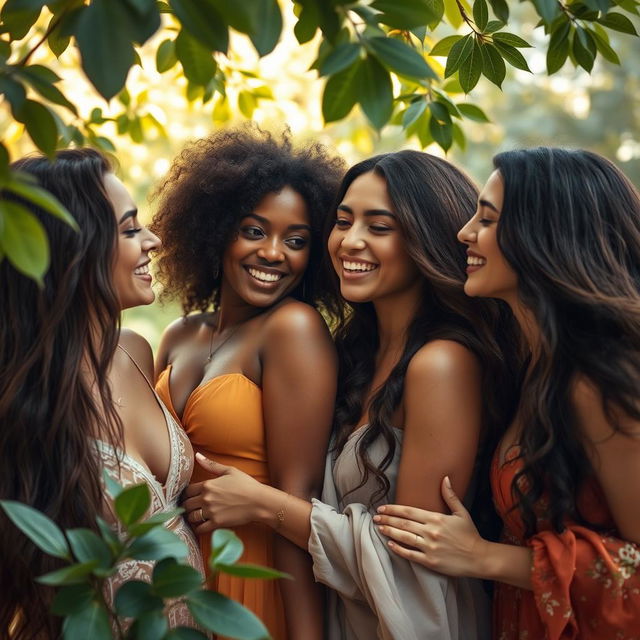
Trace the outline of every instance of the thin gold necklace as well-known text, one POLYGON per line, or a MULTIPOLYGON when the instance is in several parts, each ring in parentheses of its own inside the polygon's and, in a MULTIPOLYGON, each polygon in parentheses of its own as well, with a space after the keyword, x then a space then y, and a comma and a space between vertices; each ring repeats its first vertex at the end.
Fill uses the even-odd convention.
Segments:
POLYGON ((216 333, 217 328, 211 325, 210 339, 209 350, 208 356, 205 361, 205 365, 212 361, 213 356, 227 343, 240 327, 242 323, 239 323, 232 327, 229 331, 227 336, 213 349, 213 343, 214 337, 216 333))

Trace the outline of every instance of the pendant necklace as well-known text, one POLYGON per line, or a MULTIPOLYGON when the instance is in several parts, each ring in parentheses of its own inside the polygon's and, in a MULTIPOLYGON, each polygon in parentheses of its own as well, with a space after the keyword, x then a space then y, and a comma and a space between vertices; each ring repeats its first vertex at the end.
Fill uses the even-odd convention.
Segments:
POLYGON ((242 325, 239 323, 229 330, 228 334, 214 349, 213 342, 215 334, 215 329, 213 325, 211 327, 211 333, 210 338, 209 351, 208 356, 205 361, 205 365, 211 362, 214 355, 228 342, 238 329, 242 325))

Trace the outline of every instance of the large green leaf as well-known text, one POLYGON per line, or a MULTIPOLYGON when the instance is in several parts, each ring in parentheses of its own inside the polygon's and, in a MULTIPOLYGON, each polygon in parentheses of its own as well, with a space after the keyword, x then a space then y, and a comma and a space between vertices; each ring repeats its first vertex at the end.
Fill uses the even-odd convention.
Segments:
POLYGON ((455 43, 462 39, 463 36, 459 35, 452 35, 444 38, 437 43, 429 53, 430 56, 448 56, 452 48, 455 43))
POLYGON ((215 0, 172 0, 173 10, 185 29, 195 37, 209 52, 216 51, 227 52, 229 39, 228 28, 219 11, 215 0))
POLYGON ((479 122, 485 123, 490 122, 484 111, 475 105, 466 103, 458 103, 457 106, 459 110, 466 118, 479 122))
POLYGON ((504 0, 489 0, 489 4, 490 4, 496 17, 505 24, 509 21, 509 8, 508 3, 504 0))
POLYGON ((187 556, 188 550, 184 542, 176 535, 163 527, 159 527, 151 530, 133 541, 127 552, 127 556, 139 560, 160 560, 168 557, 183 558, 187 556))
POLYGON ((168 629, 168 622, 165 616, 161 610, 157 610, 144 613, 133 623, 131 630, 131 637, 137 640, 157 640, 164 637, 168 629))
POLYGON ((357 61, 349 67, 329 77, 324 89, 322 101, 322 111, 324 119, 326 123, 339 120, 347 116, 357 101, 358 95, 358 91, 355 83, 358 76, 358 72, 361 62, 357 61))
POLYGON ((241 540, 233 531, 225 529, 218 529, 213 532, 211 536, 211 553, 208 565, 215 570, 217 563, 230 564, 237 562, 240 558, 244 550, 244 546, 241 540))
POLYGON ((121 585, 115 595, 114 603, 115 609, 119 616, 124 617, 136 617, 146 612, 159 610, 163 610, 163 600, 152 592, 152 588, 150 584, 146 582, 138 580, 130 580, 121 585))
POLYGON ((360 93, 358 100, 365 114, 373 126, 377 129, 381 129, 390 119, 393 107, 393 92, 391 79, 387 71, 375 58, 368 56, 361 64, 358 74, 359 78, 357 83, 360 93))
POLYGON ((321 62, 319 68, 319 72, 321 76, 335 74, 345 69, 350 66, 359 58, 362 48, 359 43, 351 42, 344 42, 336 46, 321 62))
POLYGON ((87 562, 96 561, 99 568, 108 569, 112 562, 112 555, 110 550, 106 543, 94 532, 85 528, 76 528, 67 530, 66 534, 76 560, 80 562, 87 562))
POLYGON ((482 69, 482 57, 481 48, 475 39, 470 54, 461 65, 459 71, 459 78, 461 86, 466 93, 469 93, 476 85, 480 77, 482 69))
POLYGON ((252 42, 256 50, 260 56, 264 56, 273 51, 280 38, 283 26, 283 21, 281 11, 277 0, 255 0, 255 23, 252 31, 249 35, 252 42))
POLYGON ((167 558, 156 564, 153 573, 152 584, 154 593, 163 598, 174 598, 182 596, 192 592, 201 587, 203 579, 201 573, 187 565, 178 564, 173 558, 167 558))
POLYGON ((473 49, 475 41, 471 33, 456 42, 452 46, 449 53, 445 69, 445 78, 447 78, 457 71, 460 67, 467 59, 473 49))
POLYGON ((178 35, 175 41, 175 52, 183 68, 185 76, 189 81, 197 85, 205 86, 209 83, 216 73, 217 65, 209 50, 187 32, 183 28, 178 35))
POLYGON ((442 16, 435 4, 426 0, 402 0, 401 2, 397 0, 375 0, 369 5, 383 14, 378 19, 388 26, 404 30, 431 24, 439 20, 442 16))
POLYGON ((244 578, 269 579, 282 579, 280 578, 294 579, 289 574, 273 569, 259 565, 248 563, 225 564, 217 563, 216 568, 223 573, 244 578))
POLYGON ((36 581, 43 584, 55 586, 66 585, 70 585, 86 583, 88 577, 97 566, 97 560, 83 563, 76 563, 48 573, 36 578, 36 581))
POLYGON ((268 638, 269 634, 263 623, 250 611, 238 603, 218 593, 209 591, 199 591, 187 597, 187 605, 195 619, 199 624, 217 634, 243 640, 259 640, 268 638))
POLYGON ((366 44, 378 60, 390 70, 396 73, 410 77, 423 78, 430 77, 437 80, 437 76, 418 52, 407 44, 399 40, 386 37, 374 37, 366 40, 366 44))
POLYGON ((560 12, 560 3, 556 0, 532 0, 533 3, 538 13, 546 24, 550 24, 560 12))
POLYGON ((149 487, 145 483, 129 487, 122 491, 115 499, 114 506, 119 519, 126 527, 141 519, 148 509, 151 501, 149 487))
POLYGON ((476 25, 480 31, 484 31, 487 25, 489 18, 488 8, 486 0, 474 0, 473 7, 473 13, 474 21, 476 25))
MULTIPOLYGON (((71 556, 69 547, 62 531, 52 520, 37 510, 16 501, 0 500, 0 505, 11 520, 36 546, 49 555, 56 557, 70 560, 71 556)), ((12 221, 14 217, 22 217, 21 211, 14 211, 7 215, 6 205, 13 204, 5 201, 0 203, 0 213, 4 219, 5 227, 2 240, 6 239, 12 244, 19 243, 22 239, 19 234, 22 228, 18 228, 18 235, 12 235, 16 233, 12 221), (7 222, 8 218, 11 231, 11 235, 7 238, 7 222)))
POLYGON ((502 56, 508 63, 517 68, 526 71, 531 72, 525 59, 521 53, 514 47, 496 40, 494 43, 495 48, 499 51, 502 56))
POLYGON ((299 15, 298 20, 294 28, 294 34, 299 43, 303 44, 311 40, 319 27, 320 19, 320 14, 317 6, 315 2, 310 2, 303 5, 299 15))
POLYGON ((402 124, 405 129, 415 122, 424 112, 426 108, 427 104, 424 98, 421 98, 411 103, 405 112, 403 116, 402 124))
POLYGON ((0 12, 0 18, 4 27, 9 33, 12 40, 18 41, 25 37, 30 29, 36 22, 47 0, 6 0, 0 12))
POLYGON ((598 24, 593 31, 589 30, 596 44, 598 52, 607 60, 615 64, 620 65, 620 60, 616 52, 611 47, 608 41, 608 39, 603 29, 601 34, 598 24))
POLYGON ((600 23, 609 28, 624 33, 634 35, 638 35, 633 23, 627 17, 622 14, 614 12, 610 12, 598 20, 600 23))
POLYGON ((77 584, 59 588, 53 601, 51 607, 52 613, 61 616, 78 613, 92 602, 97 597, 91 584, 77 584))
POLYGON ((32 65, 32 66, 21 68, 18 72, 33 88, 37 92, 46 99, 54 103, 65 107, 77 116, 77 109, 66 97, 62 92, 49 81, 44 78, 41 71, 47 68, 40 65, 32 65))
POLYGON ((110 100, 123 88, 129 71, 135 60, 131 30, 131 15, 118 0, 93 0, 91 4, 83 10, 79 16, 75 35, 81 53, 83 70, 96 89, 106 100, 110 100))
POLYGON ((492 44, 486 43, 481 45, 482 67, 482 74, 486 77, 500 88, 505 77, 506 73, 506 67, 503 59, 499 52, 492 44))
POLYGON ((570 26, 569 22, 564 22, 552 33, 547 53, 547 73, 550 75, 556 72, 564 65, 569 53, 569 38, 570 26))
POLYGON ((511 33, 499 31, 500 32, 493 33, 492 37, 494 42, 498 42, 520 48, 528 48, 532 46, 523 39, 516 35, 511 33))
POLYGON ((142 521, 132 525, 128 528, 129 534, 133 536, 139 536, 154 528, 155 528, 172 519, 184 512, 184 509, 180 508, 176 508, 168 511, 159 512, 142 521))
POLYGON ((58 131, 56 122, 50 110, 42 104, 34 100, 26 99, 16 114, 16 119, 25 124, 26 129, 36 146, 47 155, 52 156, 56 148, 58 136, 58 131))
POLYGON ((173 67, 177 62, 177 58, 175 52, 175 42, 169 39, 165 39, 159 46, 156 52, 156 68, 159 73, 164 73, 173 67))
POLYGON ((589 35, 578 26, 574 35, 572 46, 572 53, 576 62, 590 74, 594 64, 596 46, 594 42, 592 49, 584 45, 579 35, 580 31, 584 35, 589 35))
POLYGON ((81 638, 91 640, 112 640, 111 627, 108 615, 103 606, 96 602, 91 602, 90 604, 79 611, 65 618, 63 625, 63 638, 66 640, 77 640, 81 638))

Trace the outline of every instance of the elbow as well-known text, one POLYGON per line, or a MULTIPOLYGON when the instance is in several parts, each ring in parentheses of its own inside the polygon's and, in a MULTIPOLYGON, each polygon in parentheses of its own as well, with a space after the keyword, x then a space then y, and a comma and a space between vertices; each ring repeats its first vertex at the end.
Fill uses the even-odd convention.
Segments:
POLYGON ((272 480, 273 486, 289 494, 304 500, 310 502, 312 498, 319 498, 321 491, 321 482, 294 480, 286 478, 273 478, 272 480))

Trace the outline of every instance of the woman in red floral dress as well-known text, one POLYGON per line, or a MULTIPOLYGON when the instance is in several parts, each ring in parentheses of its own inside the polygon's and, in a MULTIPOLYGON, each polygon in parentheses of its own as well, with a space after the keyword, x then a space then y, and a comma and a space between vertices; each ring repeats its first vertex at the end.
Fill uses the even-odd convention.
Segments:
POLYGON ((640 195, 613 163, 587 151, 542 148, 501 153, 494 158, 495 170, 480 195, 476 214, 458 235, 468 247, 466 294, 504 299, 514 312, 530 354, 523 376, 520 404, 494 455, 491 477, 495 505, 505 525, 500 543, 481 539, 470 517, 444 477, 441 489, 452 515, 444 515, 396 505, 382 506, 376 519, 391 548, 400 555, 445 574, 478 577, 498 581, 494 597, 494 638, 498 640, 633 640, 640 636, 640 195))

